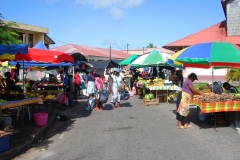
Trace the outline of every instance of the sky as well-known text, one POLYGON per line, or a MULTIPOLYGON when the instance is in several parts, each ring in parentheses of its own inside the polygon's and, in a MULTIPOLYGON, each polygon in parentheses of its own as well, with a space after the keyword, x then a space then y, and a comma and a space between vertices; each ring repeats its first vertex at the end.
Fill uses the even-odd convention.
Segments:
POLYGON ((57 44, 49 46, 52 48, 67 44, 74 44, 104 48, 110 48, 120 50, 131 49, 142 48, 147 46, 151 43, 155 46, 160 47, 218 23, 226 19, 224 15, 220 0, 133 0, 0 0, 0 12, 6 20, 47 28, 49 29, 48 36, 57 44))

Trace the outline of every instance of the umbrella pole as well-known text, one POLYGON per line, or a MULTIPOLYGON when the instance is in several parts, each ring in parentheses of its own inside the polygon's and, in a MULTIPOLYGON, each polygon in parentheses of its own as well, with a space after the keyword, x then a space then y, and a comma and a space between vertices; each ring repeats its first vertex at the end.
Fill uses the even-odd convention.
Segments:
POLYGON ((23 61, 23 91, 25 94, 25 86, 24 73, 24 59, 23 61))
POLYGON ((214 77, 214 68, 212 66, 212 91, 213 93, 213 89, 214 77))

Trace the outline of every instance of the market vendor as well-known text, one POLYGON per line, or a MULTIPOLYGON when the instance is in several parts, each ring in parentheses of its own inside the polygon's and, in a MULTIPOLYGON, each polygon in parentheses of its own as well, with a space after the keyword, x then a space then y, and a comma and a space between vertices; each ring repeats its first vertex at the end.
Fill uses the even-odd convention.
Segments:
POLYGON ((190 73, 192 74, 188 75, 188 79, 185 80, 182 87, 182 92, 179 93, 177 101, 177 108, 176 119, 178 120, 177 127, 177 128, 182 129, 189 128, 193 126, 189 124, 190 122, 189 115, 183 115, 185 111, 186 112, 189 108, 189 105, 192 98, 193 94, 200 95, 202 95, 203 94, 195 89, 194 90, 193 82, 196 80, 198 80, 197 75, 194 73, 190 73))
POLYGON ((23 93, 23 89, 15 84, 14 80, 11 79, 11 74, 10 72, 6 72, 4 75, 6 78, 2 80, 5 90, 9 93, 12 91, 18 91, 19 93, 23 93))
POLYGON ((229 82, 225 82, 223 83, 223 87, 226 91, 227 90, 228 93, 239 93, 236 87, 228 83, 229 82))

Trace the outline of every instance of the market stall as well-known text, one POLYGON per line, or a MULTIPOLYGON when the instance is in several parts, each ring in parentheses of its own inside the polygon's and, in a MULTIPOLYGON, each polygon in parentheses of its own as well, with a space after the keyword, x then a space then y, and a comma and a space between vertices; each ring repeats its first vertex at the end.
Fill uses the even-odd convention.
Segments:
MULTIPOLYGON (((181 62, 184 67, 205 68, 210 68, 214 69, 215 67, 228 68, 228 67, 239 68, 240 66, 240 52, 237 47, 233 44, 226 42, 208 42, 206 43, 201 43, 193 45, 179 52, 177 56, 175 57, 175 61, 181 62), (232 56, 225 56, 230 55, 232 56)), ((240 110, 239 105, 239 101, 238 103, 239 97, 231 96, 223 94, 221 95, 217 95, 213 93, 209 93, 202 97, 195 97, 192 103, 197 106, 201 110, 200 114, 208 113, 212 113, 214 115, 215 123, 214 128, 216 128, 216 117, 219 113, 223 114, 225 112, 233 112, 237 114, 240 110)), ((212 74, 212 82, 214 82, 214 74, 212 74)))

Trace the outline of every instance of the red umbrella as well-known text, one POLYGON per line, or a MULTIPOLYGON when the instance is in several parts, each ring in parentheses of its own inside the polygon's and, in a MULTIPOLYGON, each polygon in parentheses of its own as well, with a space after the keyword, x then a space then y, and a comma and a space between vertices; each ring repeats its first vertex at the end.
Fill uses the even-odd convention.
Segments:
POLYGON ((20 61, 24 60, 25 61, 32 61, 39 62, 50 63, 54 63, 67 62, 74 63, 74 59, 69 55, 65 53, 56 51, 44 50, 32 48, 29 48, 28 50, 28 54, 21 54, 17 53, 15 56, 15 60, 20 61))

